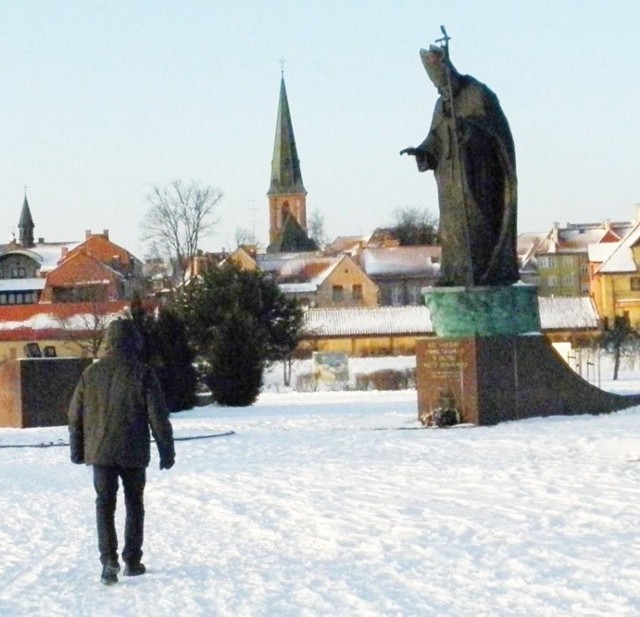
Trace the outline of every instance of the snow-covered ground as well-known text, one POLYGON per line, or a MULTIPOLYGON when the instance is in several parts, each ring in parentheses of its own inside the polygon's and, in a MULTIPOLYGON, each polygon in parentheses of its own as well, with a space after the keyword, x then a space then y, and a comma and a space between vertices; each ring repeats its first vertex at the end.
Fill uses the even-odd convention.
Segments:
MULTIPOLYGON (((67 447, 0 449, 0 614, 4 616, 134 615, 279 616, 640 616, 640 407, 604 416, 555 417, 508 423, 489 428, 419 429, 415 392, 278 392, 275 375, 269 375, 270 386, 253 407, 236 409, 204 407, 172 417, 177 438, 233 430, 234 436, 177 442, 177 462, 173 470, 160 472, 156 453, 149 468, 146 501, 145 577, 122 578, 114 588, 100 585, 90 468, 70 464, 67 447)), ((66 441, 66 427, 21 430, 0 428, 0 445, 66 441)), ((640 393, 640 374, 624 373, 618 383, 603 381, 605 389, 640 393)), ((117 519, 121 530, 123 509, 120 502, 117 519)))

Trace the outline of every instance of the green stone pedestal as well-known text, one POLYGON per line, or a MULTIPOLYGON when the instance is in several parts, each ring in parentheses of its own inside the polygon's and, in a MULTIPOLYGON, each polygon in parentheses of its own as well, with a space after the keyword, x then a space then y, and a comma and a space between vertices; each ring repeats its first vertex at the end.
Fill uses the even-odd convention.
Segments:
POLYGON ((424 302, 429 309, 434 330, 439 337, 464 337, 505 335, 510 336, 528 333, 540 332, 540 324, 536 286, 518 285, 506 287, 439 287, 429 288, 423 291, 424 302))

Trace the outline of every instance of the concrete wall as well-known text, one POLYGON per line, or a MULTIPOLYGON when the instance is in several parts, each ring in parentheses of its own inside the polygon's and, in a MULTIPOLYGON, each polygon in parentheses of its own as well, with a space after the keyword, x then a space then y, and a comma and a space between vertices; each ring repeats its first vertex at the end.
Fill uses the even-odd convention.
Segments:
POLYGON ((297 350, 301 356, 310 355, 312 351, 329 352, 342 352, 352 357, 360 357, 394 355, 414 355, 416 347, 416 341, 422 337, 414 336, 400 336, 390 335, 388 336, 368 336, 308 338, 301 340, 297 350))
POLYGON ((76 385, 83 371, 92 361, 88 359, 66 358, 34 358, 11 361, 0 366, 0 427, 28 428, 44 426, 59 426, 67 424, 67 408, 76 385))

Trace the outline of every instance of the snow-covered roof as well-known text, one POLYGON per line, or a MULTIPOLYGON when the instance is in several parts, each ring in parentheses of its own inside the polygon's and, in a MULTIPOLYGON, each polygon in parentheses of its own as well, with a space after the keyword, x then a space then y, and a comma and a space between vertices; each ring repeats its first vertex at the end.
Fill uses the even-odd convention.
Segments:
POLYGON ((289 283, 279 284, 278 286, 281 291, 286 294, 292 294, 313 293, 317 292, 318 284, 311 282, 306 282, 304 283, 289 283))
POLYGON ((640 222, 619 242, 615 244, 615 248, 609 256, 601 265, 596 272, 600 273, 605 273, 636 272, 637 268, 634 258, 632 249, 640 240, 640 222))
POLYGON ((96 306, 89 302, 73 303, 43 303, 0 306, 0 331, 5 331, 26 329, 37 331, 60 328, 60 324, 63 320, 68 327, 86 329, 87 325, 98 314, 106 321, 126 314, 130 303, 126 301, 110 301, 96 306))
POLYGON ((335 255, 347 253, 352 255, 356 254, 367 241, 367 236, 338 236, 329 244, 324 249, 324 253, 329 255, 335 255))
POLYGON ((43 260, 40 267, 40 273, 45 274, 57 267, 60 260, 65 250, 71 251, 82 242, 77 241, 73 241, 69 242, 43 243, 38 243, 33 246, 29 250, 40 256, 43 260))
POLYGON ((46 279, 37 277, 35 278, 22 278, 0 279, 0 291, 4 292, 21 291, 26 291, 43 290, 46 283, 46 279))
POLYGON ((542 330, 598 329, 599 324, 599 316, 592 300, 588 297, 538 297, 541 326, 542 330))
POLYGON ((260 269, 264 271, 271 272, 277 271, 289 264, 299 262, 304 262, 321 258, 318 252, 293 252, 291 253, 261 253, 256 256, 256 260, 260 269))
MULTIPOLYGON (((386 306, 362 308, 315 308, 305 311, 303 328, 305 333, 314 336, 358 336, 393 335, 419 335, 434 334, 429 309, 424 306, 386 306)), ((557 298, 539 297, 539 306, 542 331, 556 330, 597 329, 599 325, 599 316, 591 298, 557 298)))
POLYGON ((303 329, 305 333, 316 336, 387 335, 392 334, 425 334, 433 332, 429 310, 423 306, 408 306, 394 307, 387 306, 383 307, 347 308, 320 308, 308 309, 304 315, 303 329))
POLYGON ((257 260, 259 268, 272 274, 282 291, 286 293, 299 293, 315 291, 345 256, 323 257, 310 253, 297 253, 295 257, 283 258, 278 254, 275 259, 269 255, 265 257, 259 256, 257 260))
MULTIPOLYGON (((44 330, 54 330, 61 327, 62 322, 68 330, 79 330, 88 329, 88 324, 94 324, 96 317, 95 313, 80 313, 66 317, 58 316, 52 313, 42 313, 33 316, 25 321, 21 322, 0 322, 0 331, 5 330, 28 329, 35 331, 44 330)), ((126 315, 125 311, 119 310, 100 314, 101 321, 106 324, 115 319, 122 317, 126 315)))
POLYGON ((633 228, 634 224, 630 222, 612 222, 607 221, 599 223, 580 223, 576 224, 568 223, 563 227, 556 224, 548 232, 526 232, 518 235, 517 242, 517 252, 524 263, 536 255, 552 253, 583 253, 588 250, 589 245, 602 243, 607 244, 624 237, 633 228))
POLYGON ((617 247, 619 243, 597 243, 588 245, 588 258, 590 262, 601 263, 607 259, 617 247))
POLYGON ((437 276, 440 266, 441 247, 437 246, 397 246, 399 247, 369 248, 364 249, 361 254, 361 262, 364 270, 370 277, 401 275, 412 276, 437 276))

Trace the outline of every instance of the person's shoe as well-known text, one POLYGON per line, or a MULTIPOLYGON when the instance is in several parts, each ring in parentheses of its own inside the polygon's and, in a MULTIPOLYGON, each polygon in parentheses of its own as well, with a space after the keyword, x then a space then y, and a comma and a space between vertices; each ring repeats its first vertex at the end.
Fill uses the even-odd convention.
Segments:
POLYGON ((125 565, 124 576, 137 576, 142 575, 146 572, 146 568, 144 564, 140 563, 131 563, 125 565))
POLYGON ((112 585, 118 582, 117 574, 119 570, 119 565, 115 564, 104 564, 101 577, 101 582, 105 585, 112 585))

